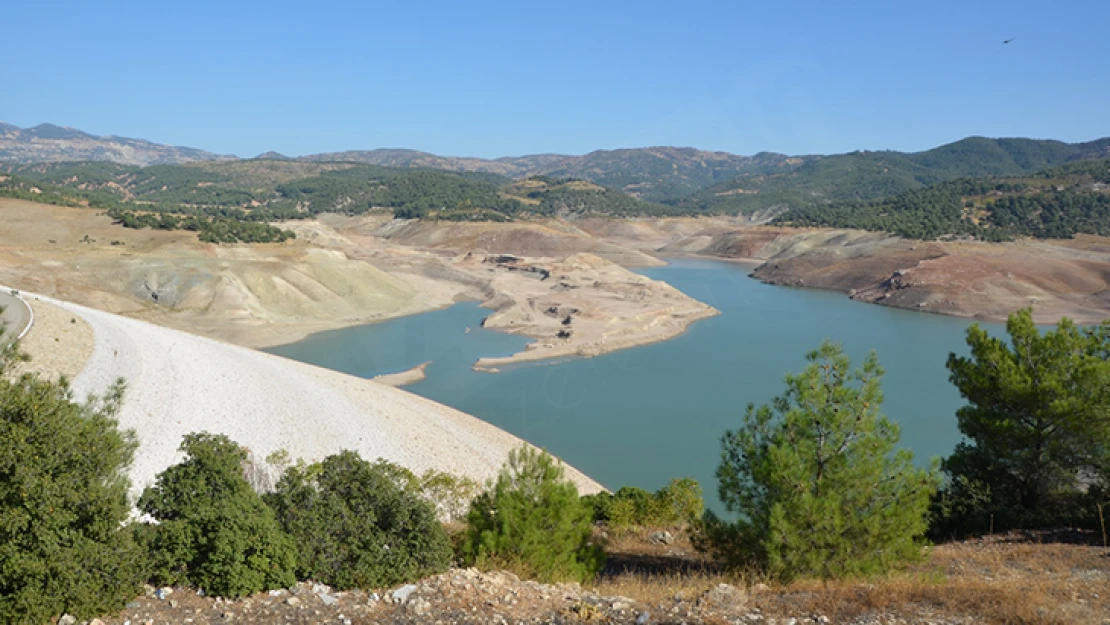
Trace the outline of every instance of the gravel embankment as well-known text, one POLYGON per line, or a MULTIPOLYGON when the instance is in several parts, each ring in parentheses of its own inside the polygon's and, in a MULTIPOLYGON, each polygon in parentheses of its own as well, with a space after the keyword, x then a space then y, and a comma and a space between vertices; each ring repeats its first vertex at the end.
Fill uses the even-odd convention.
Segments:
MULTIPOLYGON (((41 297, 89 323, 95 336, 95 346, 85 368, 72 380, 76 396, 102 392, 118 377, 127 380, 127 393, 119 419, 122 427, 134 429, 140 443, 131 472, 134 493, 153 483, 156 474, 180 459, 179 445, 184 434, 200 431, 226 434, 262 459, 275 450, 285 449, 292 458, 313 461, 343 449, 353 449, 368 459, 384 458, 419 472, 432 468, 482 480, 494 476, 510 450, 520 445, 521 440, 476 418, 412 394, 362 379, 82 306, 41 297)), ((583 492, 595 492, 602 486, 568 466, 568 474, 583 492)))

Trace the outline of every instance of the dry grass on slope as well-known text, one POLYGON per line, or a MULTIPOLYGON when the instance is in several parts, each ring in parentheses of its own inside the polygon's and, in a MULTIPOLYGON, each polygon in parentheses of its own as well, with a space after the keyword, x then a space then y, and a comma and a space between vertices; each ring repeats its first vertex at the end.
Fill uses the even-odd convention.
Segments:
POLYGON ((981 623, 1004 625, 1061 625, 1110 623, 1110 550, 1089 544, 1038 542, 1043 536, 1014 534, 934 546, 924 562, 885 578, 863 581, 771 583, 757 575, 719 572, 694 551, 685 535, 677 535, 673 545, 654 545, 647 540, 650 530, 610 541, 613 565, 595 586, 597 594, 627 596, 663 612, 682 615, 684 605, 722 583, 749 589, 748 610, 757 610, 766 617, 781 619, 826 616, 834 623, 898 622, 981 623))

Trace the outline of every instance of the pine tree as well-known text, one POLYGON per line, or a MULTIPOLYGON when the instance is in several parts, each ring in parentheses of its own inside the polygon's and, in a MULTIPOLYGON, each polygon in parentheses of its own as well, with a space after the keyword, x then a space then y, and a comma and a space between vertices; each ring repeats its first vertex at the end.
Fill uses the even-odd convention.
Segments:
POLYGON ((733 564, 756 563, 783 580, 803 575, 827 578, 876 574, 921 554, 919 539, 927 529, 926 514, 930 498, 937 485, 936 469, 915 469, 911 451, 894 449, 899 440, 899 428, 880 412, 882 370, 873 352, 859 369, 851 372, 849 359, 837 344, 827 342, 806 357, 810 363, 800 375, 786 375, 786 392, 765 406, 749 405, 742 427, 722 437, 722 461, 717 471, 720 497, 728 509, 745 517, 733 524, 709 518, 704 541, 733 564))
MULTIPOLYGON (((1066 523, 1066 501, 1079 493, 1082 474, 1094 476, 1105 471, 1110 455, 1110 325, 1083 331, 1065 317, 1054 329, 1042 334, 1034 324, 1030 308, 1011 314, 1007 324, 1009 342, 991 336, 976 324, 966 331, 971 357, 948 356, 950 379, 969 403, 957 412, 960 431, 968 438, 943 465, 956 483, 988 493, 989 509, 969 510, 983 526, 990 514, 998 515, 996 526, 1066 523)), ((949 519, 964 530, 975 529, 975 519, 949 519)))
POLYGON ((562 465, 545 452, 537 451, 525 445, 512 452, 491 489, 475 498, 468 516, 468 531, 462 553, 469 562, 481 568, 508 568, 522 575, 544 582, 572 580, 583 581, 596 573, 604 563, 604 553, 591 542, 593 511, 581 502, 574 484, 565 479, 562 465))

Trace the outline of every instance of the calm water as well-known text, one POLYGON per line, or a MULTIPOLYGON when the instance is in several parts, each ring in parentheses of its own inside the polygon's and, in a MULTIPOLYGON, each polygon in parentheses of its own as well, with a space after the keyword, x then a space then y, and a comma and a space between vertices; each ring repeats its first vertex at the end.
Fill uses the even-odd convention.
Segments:
POLYGON ((886 413, 902 425, 902 444, 913 449, 922 464, 933 456, 949 454, 959 437, 953 412, 962 403, 943 366, 949 351, 967 352, 962 335, 969 321, 852 302, 844 294, 769 286, 747 277, 748 268, 730 263, 682 260, 665 267, 642 270, 645 275, 664 281, 723 312, 720 316, 697 322, 680 338, 590 359, 522 365, 494 374, 472 372, 469 366, 481 356, 509 355, 522 347, 526 339, 479 328, 480 320, 490 312, 471 303, 389 322, 321 333, 269 352, 364 377, 403 370, 430 360, 426 380, 406 389, 467 412, 544 447, 613 489, 628 484, 655 490, 677 476, 691 476, 701 481, 711 504, 716 504, 714 472, 719 456, 719 438, 726 429, 737 427, 748 402, 764 403, 783 390, 783 374, 803 368, 805 354, 827 337, 844 344, 855 363, 875 348, 885 369, 886 413))

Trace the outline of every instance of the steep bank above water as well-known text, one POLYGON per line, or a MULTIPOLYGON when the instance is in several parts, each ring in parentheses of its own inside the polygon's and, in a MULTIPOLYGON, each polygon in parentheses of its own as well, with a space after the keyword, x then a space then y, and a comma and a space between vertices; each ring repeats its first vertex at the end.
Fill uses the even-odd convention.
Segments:
POLYGON ((860 301, 914 310, 998 321, 1020 307, 1033 306, 1036 321, 1052 324, 1064 315, 1082 323, 1096 323, 1110 317, 1110 238, 1081 235, 1072 240, 1026 240, 1008 243, 912 241, 885 234, 852 230, 798 229, 747 225, 729 218, 643 220, 633 223, 594 219, 580 224, 583 230, 613 242, 660 255, 695 255, 759 261, 752 276, 770 284, 838 290, 860 301))

